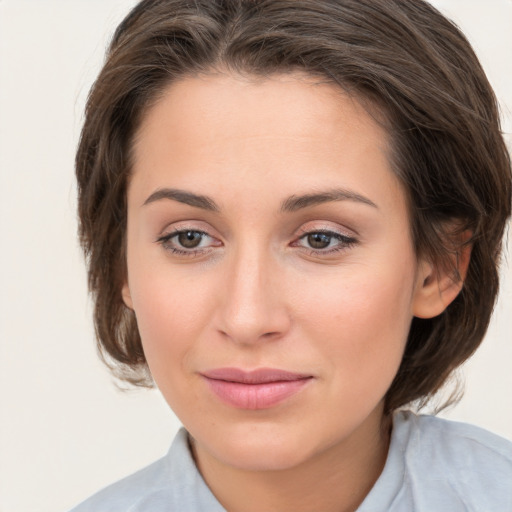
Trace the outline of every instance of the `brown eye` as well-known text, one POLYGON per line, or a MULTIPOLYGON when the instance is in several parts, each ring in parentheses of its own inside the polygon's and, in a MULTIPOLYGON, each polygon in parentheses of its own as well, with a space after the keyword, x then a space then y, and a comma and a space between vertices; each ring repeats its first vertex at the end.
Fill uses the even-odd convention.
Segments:
POLYGON ((330 256, 336 253, 348 250, 359 242, 355 238, 333 231, 311 231, 306 233, 291 245, 308 250, 308 254, 319 256, 330 256))
POLYGON ((181 230, 177 230, 159 237, 156 242, 160 244, 164 250, 174 255, 194 257, 205 256, 214 249, 222 246, 222 242, 203 231, 192 229, 185 229, 181 230))
POLYGON ((330 235, 323 233, 312 233, 307 236, 307 241, 310 247, 316 249, 322 249, 326 248, 330 245, 332 238, 330 235))
POLYGON ((193 249, 199 246, 203 238, 203 233, 196 231, 185 231, 177 234, 177 240, 180 245, 185 248, 189 249, 193 249))

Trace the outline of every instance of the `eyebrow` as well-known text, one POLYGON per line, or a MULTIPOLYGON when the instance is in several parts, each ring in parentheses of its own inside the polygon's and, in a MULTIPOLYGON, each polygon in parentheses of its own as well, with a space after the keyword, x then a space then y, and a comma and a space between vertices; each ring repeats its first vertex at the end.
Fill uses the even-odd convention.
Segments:
POLYGON ((209 197, 188 192, 182 190, 167 188, 159 189, 154 192, 147 198, 143 204, 143 206, 164 199, 173 200, 194 207, 200 208, 209 211, 217 212, 220 210, 216 203, 209 197))
POLYGON ((344 189, 333 189, 333 190, 296 196, 291 196, 282 203, 281 211, 286 212, 294 212, 301 209, 317 205, 328 202, 341 201, 355 201, 378 209, 377 205, 372 201, 366 197, 352 191, 344 189))
MULTIPOLYGON (((378 209, 376 204, 368 198, 350 190, 342 189, 334 189, 332 190, 295 196, 294 194, 282 202, 281 212, 294 212, 298 210, 328 202, 343 201, 355 201, 378 209)), ((191 206, 218 213, 220 209, 213 199, 207 196, 193 193, 177 189, 167 188, 163 188, 155 191, 144 201, 143 206, 163 199, 172 200, 191 206)))

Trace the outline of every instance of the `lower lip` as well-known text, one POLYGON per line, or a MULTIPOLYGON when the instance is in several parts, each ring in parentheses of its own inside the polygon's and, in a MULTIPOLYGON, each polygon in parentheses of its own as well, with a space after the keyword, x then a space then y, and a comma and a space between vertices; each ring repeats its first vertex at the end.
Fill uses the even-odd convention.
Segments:
POLYGON ((205 379, 212 391, 224 402, 237 408, 252 410, 266 409, 276 405, 286 400, 296 394, 310 382, 311 378, 305 378, 288 381, 280 381, 256 384, 249 384, 213 379, 205 377, 205 379))

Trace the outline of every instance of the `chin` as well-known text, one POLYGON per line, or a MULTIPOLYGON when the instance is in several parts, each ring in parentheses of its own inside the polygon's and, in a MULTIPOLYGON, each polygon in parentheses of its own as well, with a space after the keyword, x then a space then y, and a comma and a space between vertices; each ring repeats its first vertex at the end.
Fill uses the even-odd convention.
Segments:
POLYGON ((314 451, 314 447, 307 448, 307 439, 311 440, 311 435, 302 436, 298 433, 293 433, 288 428, 286 433, 279 432, 280 428, 258 425, 246 426, 243 428, 229 429, 229 432, 223 432, 213 438, 211 432, 207 439, 201 435, 203 448, 224 464, 237 469, 248 471, 277 471, 289 469, 299 465, 311 456, 314 451))

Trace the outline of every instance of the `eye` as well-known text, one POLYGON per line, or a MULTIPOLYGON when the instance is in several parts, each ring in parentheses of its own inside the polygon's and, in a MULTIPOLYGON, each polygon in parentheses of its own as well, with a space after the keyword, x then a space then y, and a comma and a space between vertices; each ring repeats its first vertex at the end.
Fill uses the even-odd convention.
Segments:
POLYGON ((293 245, 309 250, 310 253, 315 254, 329 254, 341 251, 346 250, 357 243, 356 239, 337 232, 325 230, 309 231, 302 235, 293 245))
POLYGON ((203 233, 195 231, 184 231, 175 235, 176 240, 179 244, 181 246, 188 249, 192 249, 198 247, 201 243, 204 237, 203 233))
POLYGON ((215 239, 205 232, 191 229, 185 229, 181 230, 176 230, 168 234, 162 236, 157 239, 156 242, 161 244, 163 248, 175 254, 184 255, 195 255, 206 251, 210 248, 221 245, 219 241, 215 239))
POLYGON ((306 235, 306 239, 309 246, 315 249, 324 249, 328 247, 331 243, 333 238, 331 235, 324 233, 313 233, 306 235))

